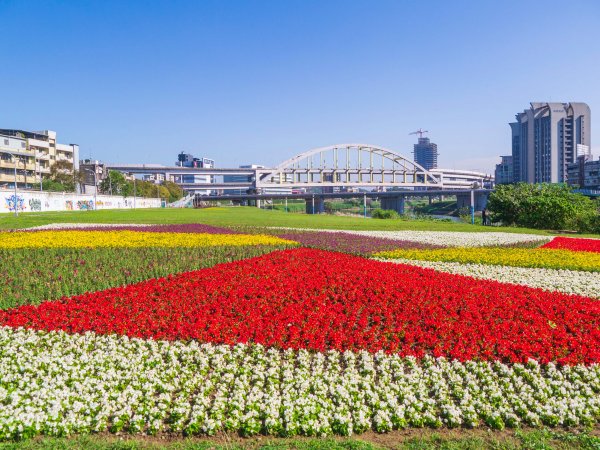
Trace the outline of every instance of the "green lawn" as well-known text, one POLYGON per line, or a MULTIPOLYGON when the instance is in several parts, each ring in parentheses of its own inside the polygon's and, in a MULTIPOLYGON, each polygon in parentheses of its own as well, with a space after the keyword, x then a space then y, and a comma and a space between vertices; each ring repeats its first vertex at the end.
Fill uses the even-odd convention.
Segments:
POLYGON ((251 207, 228 207, 224 208, 190 209, 147 209, 125 210, 73 211, 60 212, 22 213, 17 217, 11 214, 0 214, 0 229, 15 229, 60 222, 95 223, 152 223, 156 224, 183 223, 200 223, 219 226, 267 226, 364 230, 421 230, 444 231, 468 231, 472 232, 491 231, 502 231, 520 233, 549 234, 543 231, 512 227, 485 227, 467 224, 429 220, 387 220, 327 215, 312 215, 288 213, 275 210, 263 210, 251 207))
POLYGON ((381 435, 373 433, 346 438, 277 438, 265 437, 241 438, 234 435, 226 435, 210 438, 191 438, 163 439, 159 438, 104 435, 78 436, 67 438, 35 438, 30 440, 12 443, 0 443, 0 450, 16 449, 47 450, 64 449, 125 450, 144 449, 201 450, 216 449, 223 450, 254 449, 275 450, 286 449, 309 450, 374 450, 390 448, 417 450, 442 449, 454 450, 505 449, 600 449, 600 438, 586 432, 580 433, 559 432, 549 430, 492 432, 487 430, 439 430, 421 429, 395 432, 381 435))

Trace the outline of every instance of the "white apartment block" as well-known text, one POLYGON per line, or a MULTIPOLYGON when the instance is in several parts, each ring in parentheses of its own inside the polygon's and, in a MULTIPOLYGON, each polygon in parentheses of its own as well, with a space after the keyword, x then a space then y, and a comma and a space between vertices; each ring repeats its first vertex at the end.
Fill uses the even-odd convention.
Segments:
POLYGON ((39 183, 43 178, 47 178, 50 173, 50 169, 57 161, 66 161, 72 164, 73 169, 78 170, 79 166, 79 146, 75 144, 63 144, 57 143, 56 132, 48 130, 31 132, 22 130, 8 129, 0 129, 0 188, 14 188, 15 176, 14 171, 16 163, 17 173, 16 180, 17 188, 24 189, 30 188, 32 183, 39 183))

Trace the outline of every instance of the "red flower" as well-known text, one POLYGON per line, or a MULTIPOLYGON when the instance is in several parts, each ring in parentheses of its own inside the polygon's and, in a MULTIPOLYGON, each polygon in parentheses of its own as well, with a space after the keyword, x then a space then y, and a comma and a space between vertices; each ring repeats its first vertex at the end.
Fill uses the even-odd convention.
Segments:
POLYGON ((530 358, 543 362, 556 361, 560 363, 600 363, 600 302, 594 299, 438 272, 413 266, 385 263, 339 253, 310 249, 293 249, 195 271, 32 306, 28 305, 0 312, 0 324, 50 330, 57 329, 73 332, 115 333, 144 338, 167 339, 197 339, 204 342, 231 344, 253 342, 285 348, 385 351, 420 357, 427 354, 464 360, 477 359, 523 362, 530 358))
POLYGON ((573 251, 592 252, 600 253, 600 239, 567 238, 565 237, 556 237, 551 241, 542 246, 542 248, 559 249, 569 250, 573 251))

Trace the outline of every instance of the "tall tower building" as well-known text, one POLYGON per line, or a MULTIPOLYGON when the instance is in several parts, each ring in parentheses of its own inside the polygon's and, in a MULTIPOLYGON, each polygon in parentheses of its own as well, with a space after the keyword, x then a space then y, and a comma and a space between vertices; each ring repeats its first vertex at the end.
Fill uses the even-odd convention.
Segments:
POLYGON ((567 165, 575 162, 578 154, 588 151, 591 145, 591 130, 590 126, 591 114, 589 106, 584 103, 555 103, 533 102, 529 109, 516 115, 516 121, 510 124, 512 135, 513 176, 515 181, 534 183, 539 183, 543 182, 556 183, 566 182, 568 174, 567 165))
POLYGON ((420 131, 410 134, 419 134, 418 143, 414 145, 413 153, 415 162, 427 170, 436 169, 438 166, 438 155, 437 144, 430 142, 430 139, 421 135, 427 131, 420 131))

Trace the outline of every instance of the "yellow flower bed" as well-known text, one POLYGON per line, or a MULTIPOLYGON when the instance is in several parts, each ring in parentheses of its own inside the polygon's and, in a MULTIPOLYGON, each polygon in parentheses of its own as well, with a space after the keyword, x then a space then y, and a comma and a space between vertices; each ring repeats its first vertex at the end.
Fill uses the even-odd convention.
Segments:
POLYGON ((0 248, 54 248, 103 247, 198 247, 221 246, 239 246, 297 244, 295 242, 267 235, 219 234, 193 233, 161 233, 130 231, 41 231, 37 232, 17 232, 0 234, 0 248))
POLYGON ((376 253, 375 257, 392 259, 401 258, 415 260, 453 262, 511 266, 524 267, 562 269, 590 271, 600 271, 600 253, 582 252, 575 252, 566 250, 544 249, 538 248, 534 249, 520 248, 445 248, 426 250, 401 249, 376 253))

